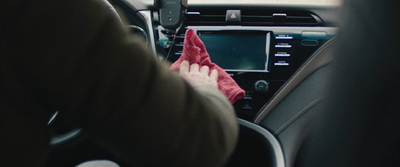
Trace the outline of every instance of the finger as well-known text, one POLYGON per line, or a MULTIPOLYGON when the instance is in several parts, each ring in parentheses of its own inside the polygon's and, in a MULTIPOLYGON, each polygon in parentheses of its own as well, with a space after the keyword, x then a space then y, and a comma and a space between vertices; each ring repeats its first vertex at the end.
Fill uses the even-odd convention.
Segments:
POLYGON ((207 75, 209 75, 209 67, 207 66, 202 66, 200 69, 200 73, 207 75))
POLYGON ((199 72, 199 65, 197 64, 194 64, 190 65, 190 72, 199 72))
POLYGON ((215 69, 214 68, 211 72, 210 77, 212 80, 218 81, 218 71, 215 69))
POLYGON ((189 72, 189 62, 185 60, 186 61, 184 61, 180 64, 180 68, 179 73, 181 74, 189 72))

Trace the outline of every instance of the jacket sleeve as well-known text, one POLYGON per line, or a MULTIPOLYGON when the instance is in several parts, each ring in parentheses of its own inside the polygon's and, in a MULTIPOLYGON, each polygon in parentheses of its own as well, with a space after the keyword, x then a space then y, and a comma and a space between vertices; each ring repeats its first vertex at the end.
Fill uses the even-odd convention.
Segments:
POLYGON ((24 57, 24 74, 30 82, 28 87, 35 88, 32 94, 38 97, 34 106, 48 107, 60 110, 64 115, 65 121, 72 125, 82 127, 100 143, 126 161, 133 164, 142 163, 147 166, 157 165, 186 166, 221 166, 233 151, 237 139, 238 127, 233 108, 223 94, 216 89, 205 86, 193 88, 174 72, 169 71, 167 65, 156 60, 146 48, 141 40, 130 36, 120 23, 117 17, 111 14, 105 6, 97 1, 91 0, 81 1, 74 0, 66 2, 45 2, 54 4, 53 8, 48 11, 42 7, 33 18, 32 24, 39 25, 32 40, 38 42, 31 44, 29 53, 35 52, 35 56, 19 55, 24 57), (49 11, 56 16, 48 16, 49 11))

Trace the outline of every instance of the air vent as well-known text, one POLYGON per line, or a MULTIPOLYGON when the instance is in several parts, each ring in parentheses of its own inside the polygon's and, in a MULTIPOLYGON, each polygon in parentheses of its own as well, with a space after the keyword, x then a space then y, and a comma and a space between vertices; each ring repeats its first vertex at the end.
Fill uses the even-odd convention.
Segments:
POLYGON ((225 21, 226 14, 226 10, 201 10, 197 11, 188 11, 186 17, 186 23, 189 25, 226 25, 226 19, 225 21))
POLYGON ((313 14, 308 12, 296 11, 286 11, 282 12, 278 11, 277 12, 269 11, 247 10, 242 10, 241 25, 271 25, 294 26, 317 26, 322 24, 322 21, 317 16, 313 14))
MULTIPOLYGON (((303 11, 271 11, 252 9, 241 9, 241 20, 240 25, 255 26, 264 26, 268 25, 277 26, 321 26, 323 23, 321 19, 317 16, 309 12, 303 11)), ((196 10, 188 11, 186 21, 187 25, 227 25, 225 18, 226 16, 226 9, 204 9, 202 10, 196 10)))

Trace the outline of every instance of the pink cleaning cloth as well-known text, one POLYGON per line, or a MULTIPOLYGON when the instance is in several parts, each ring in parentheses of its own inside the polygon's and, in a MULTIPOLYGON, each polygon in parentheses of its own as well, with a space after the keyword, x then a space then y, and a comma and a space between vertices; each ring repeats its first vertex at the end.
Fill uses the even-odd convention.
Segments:
POLYGON ((186 32, 184 42, 183 50, 182 54, 178 60, 171 65, 170 70, 179 70, 181 64, 185 59, 191 64, 197 63, 200 67, 203 66, 208 66, 210 70, 216 69, 218 72, 218 87, 221 92, 226 95, 228 99, 232 104, 241 98, 245 95, 245 91, 241 88, 239 86, 232 78, 232 77, 216 64, 211 62, 209 55, 207 52, 204 44, 193 29, 188 29, 186 32))

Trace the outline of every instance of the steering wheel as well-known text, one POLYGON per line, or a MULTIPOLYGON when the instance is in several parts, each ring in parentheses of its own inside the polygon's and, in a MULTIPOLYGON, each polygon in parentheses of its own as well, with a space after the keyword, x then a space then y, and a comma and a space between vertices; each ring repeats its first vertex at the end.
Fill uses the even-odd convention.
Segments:
MULTIPOLYGON (((87 139, 87 135, 84 133, 82 129, 78 128, 74 129, 71 129, 65 132, 59 133, 55 133, 55 134, 51 136, 49 144, 53 151, 63 151, 72 148, 77 145, 81 143, 87 139)), ((55 111, 49 120, 47 124, 50 128, 54 129, 58 129, 57 128, 56 120, 58 119, 60 111, 55 111)), ((107 6, 113 15, 114 15, 120 20, 122 25, 122 20, 116 9, 114 7, 108 0, 103 0, 103 1, 107 6)))
MULTIPOLYGON (((89 135, 86 133, 84 129, 78 128, 72 129, 63 127, 60 122, 63 118, 63 111, 55 111, 49 120, 47 124, 49 128, 56 132, 52 135, 51 135, 49 144, 51 151, 51 158, 49 158, 48 163, 55 166, 61 163, 66 164, 69 166, 73 166, 77 164, 89 160, 98 159, 106 159, 117 162, 116 158, 107 150, 103 149, 90 139, 89 135)), ((137 11, 133 6, 127 6, 123 0, 102 0, 109 9, 113 15, 119 19, 121 24, 123 24, 121 17, 117 11, 114 6, 117 6, 121 8, 127 8, 123 11, 129 11, 129 13, 123 13, 129 15, 129 20, 132 25, 126 26, 133 33, 143 37, 146 42, 148 47, 150 44, 147 42, 149 41, 147 32, 142 28, 145 24, 141 24, 143 17, 142 19, 140 15, 136 15, 137 11)), ((123 164, 122 162, 118 162, 119 164, 123 164)))

